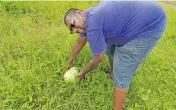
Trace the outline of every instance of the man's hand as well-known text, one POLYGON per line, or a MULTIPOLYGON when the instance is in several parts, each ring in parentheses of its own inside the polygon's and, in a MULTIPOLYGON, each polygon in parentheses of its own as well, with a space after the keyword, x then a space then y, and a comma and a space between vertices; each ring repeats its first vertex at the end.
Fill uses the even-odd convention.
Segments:
POLYGON ((85 78, 85 74, 84 74, 81 72, 79 72, 78 75, 79 80, 81 80, 85 78))
POLYGON ((65 64, 64 66, 67 70, 68 69, 72 67, 72 63, 67 63, 69 64, 65 64))

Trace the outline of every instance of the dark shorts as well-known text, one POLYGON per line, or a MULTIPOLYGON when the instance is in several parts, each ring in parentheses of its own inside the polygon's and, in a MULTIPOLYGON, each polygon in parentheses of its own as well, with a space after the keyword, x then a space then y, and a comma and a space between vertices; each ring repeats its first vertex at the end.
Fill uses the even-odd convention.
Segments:
POLYGON ((123 46, 120 47, 118 46, 113 45, 109 46, 107 46, 106 50, 105 48, 105 52, 109 57, 113 58, 113 80, 115 84, 116 87, 123 88, 129 88, 130 82, 132 78, 132 77, 139 65, 145 58, 153 48, 156 44, 160 38, 162 36, 163 32, 161 32, 156 34, 155 35, 148 38, 137 38, 129 42, 123 46))

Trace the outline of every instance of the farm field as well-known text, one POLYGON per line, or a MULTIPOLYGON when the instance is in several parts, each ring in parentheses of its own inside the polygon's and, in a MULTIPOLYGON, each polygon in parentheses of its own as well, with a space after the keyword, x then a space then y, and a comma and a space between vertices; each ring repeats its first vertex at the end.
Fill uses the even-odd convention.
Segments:
MULTIPOLYGON (((78 35, 70 35, 69 31, 63 22, 64 13, 71 7, 79 8, 83 10, 95 5, 98 2, 83 1, 77 2, 67 1, 43 2, 1 2, 0 3, 0 79, 0 110, 112 110, 113 102, 113 83, 104 73, 104 71, 109 69, 110 65, 106 56, 104 60, 96 69, 89 74, 86 75, 86 79, 75 84, 65 83, 63 77, 66 70, 63 66, 67 63, 67 59, 73 44, 78 35)), ((167 6, 163 2, 162 4, 168 17, 166 30, 157 45, 140 66, 136 72, 132 80, 127 98, 124 105, 127 110, 176 110, 176 18, 176 8, 167 6)), ((87 43, 73 64, 80 70, 86 65, 91 57, 91 53, 87 43)))

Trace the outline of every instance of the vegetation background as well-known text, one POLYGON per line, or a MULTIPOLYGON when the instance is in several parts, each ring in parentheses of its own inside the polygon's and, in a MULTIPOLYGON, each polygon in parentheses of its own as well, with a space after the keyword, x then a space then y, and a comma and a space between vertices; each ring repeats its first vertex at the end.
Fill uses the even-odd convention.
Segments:
MULTIPOLYGON (((67 61, 68 55, 74 42, 78 35, 70 35, 68 30, 63 22, 64 13, 71 7, 79 8, 83 10, 98 3, 96 2, 57 2, 24 2, 5 2, 1 1, 0 4, 0 77, 0 110, 112 110, 113 100, 113 86, 112 82, 103 72, 109 68, 107 57, 105 59, 96 69, 86 76, 87 79, 76 84, 68 84, 63 81, 63 75, 67 69, 63 68, 67 61)), ((129 89, 129 93, 125 102, 125 106, 127 110, 176 110, 176 32, 176 8, 161 3, 167 13, 168 21, 166 31, 154 49, 149 55, 136 72, 129 89)), ((86 65, 91 57, 91 53, 87 44, 73 64, 81 70, 86 65)))

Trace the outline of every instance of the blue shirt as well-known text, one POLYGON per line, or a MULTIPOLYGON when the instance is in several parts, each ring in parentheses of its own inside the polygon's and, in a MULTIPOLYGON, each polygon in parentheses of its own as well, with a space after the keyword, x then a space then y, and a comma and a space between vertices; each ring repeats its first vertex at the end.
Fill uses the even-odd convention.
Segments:
MULTIPOLYGON (((86 19, 86 23, 85 28, 87 40, 88 40, 91 51, 93 55, 97 55, 104 51, 105 47, 108 45, 123 45, 127 43, 135 38, 143 37, 143 38, 152 36, 153 35, 158 32, 160 32, 164 30, 165 29, 166 17, 164 10, 155 2, 147 1, 110 1, 104 1, 90 8, 85 11, 86 19)), ((80 34, 80 37, 84 36, 80 34)))

